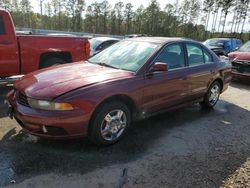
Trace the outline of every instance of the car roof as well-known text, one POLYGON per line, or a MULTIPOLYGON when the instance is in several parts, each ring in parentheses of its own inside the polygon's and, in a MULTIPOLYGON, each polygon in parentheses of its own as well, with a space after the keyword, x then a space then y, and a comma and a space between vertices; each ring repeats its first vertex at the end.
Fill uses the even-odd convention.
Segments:
POLYGON ((140 37, 136 38, 129 38, 124 40, 135 41, 137 41, 148 42, 160 44, 165 44, 171 42, 176 42, 187 41, 199 43, 200 42, 198 42, 194 40, 185 38, 169 37, 140 37))
POLYGON ((220 37, 222 38, 211 38, 206 40, 214 40, 212 39, 219 40, 230 40, 232 39, 237 40, 241 40, 237 38, 235 38, 231 37, 233 38, 228 37, 230 38, 224 37, 226 38, 220 37))
POLYGON ((117 41, 121 39, 109 37, 93 37, 95 38, 91 38, 93 39, 101 41, 115 40, 117 40, 117 41))

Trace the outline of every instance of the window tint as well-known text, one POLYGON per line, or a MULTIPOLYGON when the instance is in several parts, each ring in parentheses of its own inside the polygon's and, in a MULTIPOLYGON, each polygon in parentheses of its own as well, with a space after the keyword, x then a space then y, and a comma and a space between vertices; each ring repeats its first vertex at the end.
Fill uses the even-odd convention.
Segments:
POLYGON ((0 35, 6 34, 5 33, 5 28, 3 18, 4 17, 0 16, 0 35))
POLYGON ((213 62, 213 59, 210 53, 209 53, 204 49, 203 48, 204 56, 205 63, 213 62))
POLYGON ((158 57, 157 57, 155 62, 158 62, 167 63, 169 69, 173 69, 183 67, 185 66, 184 59, 184 53, 183 48, 181 44, 173 44, 166 46, 160 53, 158 57))
POLYGON ((105 48, 105 43, 106 42, 102 43, 96 48, 97 51, 101 50, 105 48))
POLYGON ((96 50, 101 50, 106 48, 115 42, 117 41, 107 41, 105 42, 104 42, 97 47, 96 50))
POLYGON ((193 44, 187 44, 186 47, 187 47, 187 51, 189 66, 193 66, 197 65, 204 64, 203 53, 203 51, 199 45, 193 44))

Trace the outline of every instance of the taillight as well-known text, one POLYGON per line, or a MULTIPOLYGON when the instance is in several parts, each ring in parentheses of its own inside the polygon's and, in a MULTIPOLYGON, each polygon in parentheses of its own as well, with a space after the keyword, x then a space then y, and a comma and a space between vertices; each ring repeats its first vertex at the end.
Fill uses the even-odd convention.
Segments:
POLYGON ((88 59, 90 56, 90 44, 88 40, 86 40, 85 45, 85 50, 86 58, 88 59))

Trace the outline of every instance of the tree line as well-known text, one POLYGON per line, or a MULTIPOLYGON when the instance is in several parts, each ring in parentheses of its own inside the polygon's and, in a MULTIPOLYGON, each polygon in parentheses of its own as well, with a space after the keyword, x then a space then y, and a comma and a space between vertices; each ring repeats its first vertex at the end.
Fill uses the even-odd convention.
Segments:
POLYGON ((174 4, 167 3, 165 7, 161 7, 157 0, 152 0, 147 7, 142 6, 135 8, 133 4, 120 1, 113 6, 106 0, 104 0, 100 3, 96 2, 90 5, 86 6, 86 1, 82 0, 66 0, 62 1, 58 0, 37 0, 40 8, 40 12, 34 12, 30 0, 0 0, 0 7, 9 11, 13 17, 16 27, 22 27, 38 29, 46 29, 83 32, 102 34, 122 35, 135 33, 138 34, 146 34, 154 36, 170 36, 185 37, 200 40, 204 40, 211 37, 223 37, 232 36, 239 37, 245 40, 249 39, 249 31, 244 30, 246 23, 250 21, 248 16, 249 8, 249 0, 183 0, 180 4, 178 0, 174 4))

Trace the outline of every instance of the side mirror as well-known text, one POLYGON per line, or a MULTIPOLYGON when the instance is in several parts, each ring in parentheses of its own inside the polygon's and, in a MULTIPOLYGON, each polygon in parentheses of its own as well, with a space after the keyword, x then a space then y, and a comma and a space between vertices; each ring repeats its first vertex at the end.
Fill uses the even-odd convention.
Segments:
POLYGON ((168 71, 168 67, 167 63, 157 62, 155 63, 153 63, 155 64, 151 66, 149 70, 149 73, 160 72, 164 72, 168 71))

